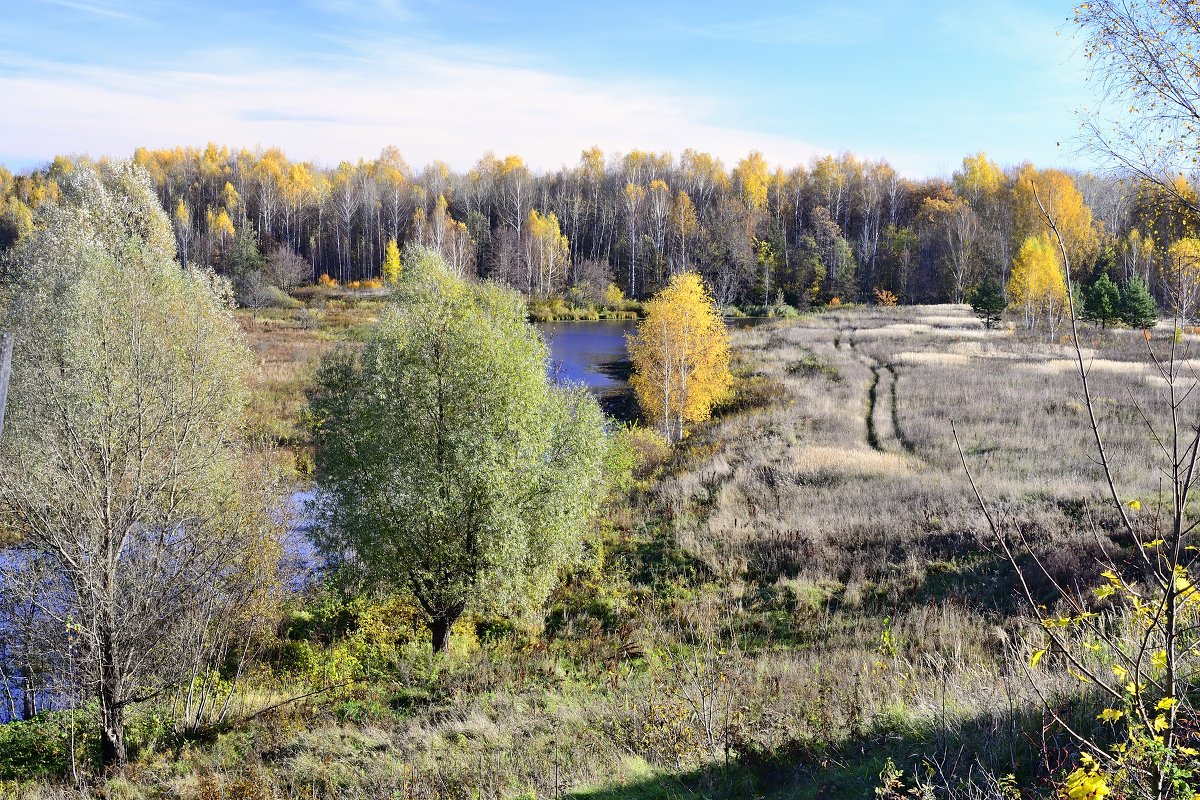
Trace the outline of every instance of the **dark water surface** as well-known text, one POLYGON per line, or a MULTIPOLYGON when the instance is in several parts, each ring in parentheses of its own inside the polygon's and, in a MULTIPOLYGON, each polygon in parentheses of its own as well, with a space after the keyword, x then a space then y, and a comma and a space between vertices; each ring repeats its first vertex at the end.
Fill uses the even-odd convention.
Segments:
POLYGON ((622 422, 636 419, 637 409, 629 383, 631 368, 626 349, 626 335, 636 332, 637 320, 603 320, 599 321, 576 321, 543 323, 537 326, 547 342, 550 352, 549 374, 557 381, 583 384, 596 396, 606 413, 622 422))
MULTIPOLYGON (((546 340, 550 350, 550 373, 557 380, 584 384, 592 391, 607 414, 621 422, 638 420, 638 409, 629 382, 632 366, 626 350, 626 337, 636 332, 638 320, 601 320, 597 321, 568 321, 543 323, 536 325, 546 340)), ((730 328, 763 324, 774 320, 767 318, 739 318, 726 320, 730 328)))

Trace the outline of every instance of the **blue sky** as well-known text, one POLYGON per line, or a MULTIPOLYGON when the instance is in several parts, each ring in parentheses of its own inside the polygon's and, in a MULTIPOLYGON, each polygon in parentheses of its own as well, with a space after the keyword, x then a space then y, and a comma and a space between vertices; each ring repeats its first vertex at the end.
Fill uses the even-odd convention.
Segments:
POLYGON ((21 170, 62 153, 127 156, 137 146, 201 145, 210 140, 236 147, 279 146, 290 156, 328 163, 375 156, 384 145, 396 144, 416 168, 438 158, 464 169, 486 151, 520 154, 537 169, 556 169, 592 145, 615 151, 704 149, 733 162, 752 148, 785 165, 844 150, 889 161, 912 176, 949 174, 966 154, 983 149, 1003 164, 1075 165, 1076 112, 1090 101, 1067 4, 1054 0, 815 2, 542 2, 534 0, 298 0, 294 2, 135 0, 0 0, 0 162, 21 170))

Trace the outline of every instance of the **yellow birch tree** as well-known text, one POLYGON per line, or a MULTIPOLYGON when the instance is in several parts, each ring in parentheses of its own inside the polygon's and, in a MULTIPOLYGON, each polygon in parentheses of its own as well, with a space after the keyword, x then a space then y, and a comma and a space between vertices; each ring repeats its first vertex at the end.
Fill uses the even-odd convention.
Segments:
POLYGON ((699 422, 708 418, 715 403, 729 391, 733 381, 729 369, 730 349, 727 332, 714 300, 699 276, 692 271, 674 275, 667 287, 646 304, 646 318, 638 327, 636 335, 629 337, 628 347, 634 367, 632 383, 642 409, 659 427, 668 442, 678 442, 685 434, 685 423, 699 422))
POLYGON ((1008 295, 1012 303, 1023 308, 1026 326, 1031 329, 1041 324, 1046 324, 1052 337, 1056 323, 1066 309, 1067 299, 1065 280, 1057 248, 1049 233, 1043 232, 1026 238, 1014 260, 1008 286, 1008 295))
POLYGON ((1165 290, 1170 307, 1184 322, 1194 319, 1197 309, 1200 304, 1200 238, 1185 237, 1175 242, 1168 249, 1162 285, 1165 290))
POLYGON ((398 283, 402 274, 402 267, 400 253, 396 240, 393 238, 388 242, 381 270, 384 281, 390 285, 394 285, 398 283))

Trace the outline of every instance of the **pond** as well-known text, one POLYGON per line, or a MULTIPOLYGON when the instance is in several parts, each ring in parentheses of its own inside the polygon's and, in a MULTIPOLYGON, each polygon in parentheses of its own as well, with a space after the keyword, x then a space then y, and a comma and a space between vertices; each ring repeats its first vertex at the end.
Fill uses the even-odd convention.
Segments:
POLYGON ((626 349, 626 336, 636 332, 637 320, 602 320, 542 323, 537 327, 546 340, 550 351, 549 369, 552 377, 559 382, 581 383, 593 392, 607 414, 621 421, 630 421, 636 417, 637 409, 629 384, 631 366, 626 349))
MULTIPOLYGON (((636 420, 637 406, 629 384, 631 366, 626 349, 626 335, 636 332, 637 320, 603 320, 542 323, 537 326, 547 341, 550 353, 549 373, 558 382, 581 383, 594 393, 607 414, 620 421, 636 420)), ((316 496, 311 486, 293 492, 285 502, 289 528, 285 548, 285 572, 290 577, 292 589, 299 591, 322 567, 323 559, 314 546, 311 536, 312 520, 309 515, 309 504, 316 496)), ((769 319, 737 319, 729 322, 738 326, 761 324, 769 319)), ((0 724, 12 717, 6 703, 0 701, 0 724)), ((19 692, 19 683, 14 681, 9 688, 15 692, 19 692)), ((54 704, 44 694, 41 699, 43 703, 54 704)))

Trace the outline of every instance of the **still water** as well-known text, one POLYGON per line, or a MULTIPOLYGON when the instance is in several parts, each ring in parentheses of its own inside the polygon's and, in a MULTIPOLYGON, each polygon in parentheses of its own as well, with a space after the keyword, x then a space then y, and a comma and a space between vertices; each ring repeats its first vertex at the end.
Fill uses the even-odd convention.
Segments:
POLYGON ((550 351, 549 370, 552 378, 559 382, 582 383, 596 396, 605 412, 622 422, 636 418, 636 406, 628 383, 631 368, 626 349, 626 335, 636 332, 636 320, 603 320, 542 323, 538 328, 546 340, 550 351))

